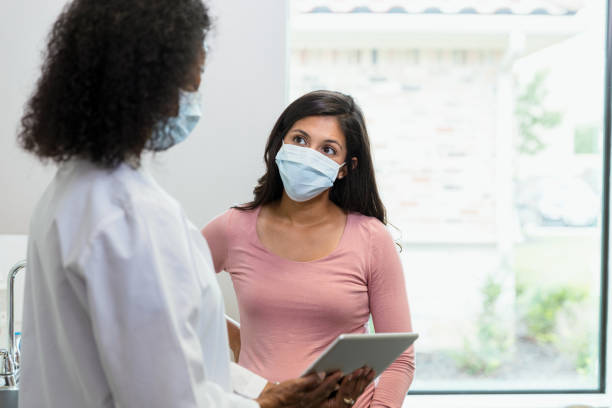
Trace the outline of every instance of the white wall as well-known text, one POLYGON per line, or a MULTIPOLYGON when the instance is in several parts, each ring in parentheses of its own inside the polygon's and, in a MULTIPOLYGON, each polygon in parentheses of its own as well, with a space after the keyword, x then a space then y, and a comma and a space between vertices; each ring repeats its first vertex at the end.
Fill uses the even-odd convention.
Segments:
MULTIPOLYGON (((286 3, 273 0, 216 0, 208 2, 216 19, 216 30, 211 39, 211 50, 203 81, 205 110, 202 122, 186 142, 166 153, 157 155, 152 163, 153 171, 162 185, 183 204, 195 223, 201 225, 231 204, 248 200, 256 179, 263 170, 262 155, 266 136, 285 103, 285 51, 286 3)), ((15 137, 23 106, 32 90, 37 77, 45 38, 52 22, 66 2, 62 0, 4 0, 0 5, 0 53, 2 60, 0 67, 0 186, 0 233, 26 233, 30 215, 37 199, 54 172, 54 165, 44 166, 18 148, 15 137)))
MULTIPOLYGON (((168 152, 157 155, 146 163, 162 186, 181 202, 194 223, 199 227, 233 204, 248 201, 256 181, 263 171, 263 150, 267 135, 286 102, 286 23, 287 3, 274 0, 213 0, 207 2, 216 21, 216 28, 210 39, 211 48, 203 80, 204 117, 187 141, 168 152)), ((46 35, 66 0, 3 0, 0 6, 0 116, 0 234, 27 234, 30 215, 38 198, 54 173, 53 164, 45 166, 19 149, 15 138, 23 107, 37 79, 46 35)), ((236 315, 234 301, 230 298, 228 306, 230 314, 236 315)), ((221 283, 226 290, 232 285, 222 276, 221 283)), ((0 271, 1 280, 5 271, 0 271)))
POLYGON ((254 2, 247 0, 215 0, 211 5, 213 12, 218 18, 216 22, 217 34, 211 40, 211 49, 203 80, 204 92, 204 116, 195 131, 185 143, 155 157, 151 167, 158 181, 185 206, 186 210, 196 225, 202 225, 214 216, 234 204, 250 200, 256 180, 263 172, 263 151, 269 132, 285 105, 286 85, 286 33, 286 3, 273 0, 267 0, 254 2))
POLYGON ((15 138, 23 107, 32 90, 38 74, 41 58, 40 54, 48 31, 54 19, 61 9, 65 1, 53 0, 42 1, 4 0, 0 5, 0 53, 2 61, 0 67, 0 233, 26 233, 29 218, 33 205, 50 178, 51 168, 44 168, 17 147, 15 138))

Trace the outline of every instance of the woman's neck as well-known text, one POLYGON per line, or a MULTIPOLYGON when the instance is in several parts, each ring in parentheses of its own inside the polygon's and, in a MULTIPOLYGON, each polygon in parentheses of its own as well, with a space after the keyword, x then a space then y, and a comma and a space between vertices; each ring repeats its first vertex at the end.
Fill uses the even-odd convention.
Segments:
POLYGON ((327 220, 329 216, 337 216, 337 212, 342 212, 329 198, 329 190, 312 199, 305 202, 297 202, 290 199, 284 191, 276 210, 278 216, 286 219, 295 225, 304 226, 318 224, 327 220))

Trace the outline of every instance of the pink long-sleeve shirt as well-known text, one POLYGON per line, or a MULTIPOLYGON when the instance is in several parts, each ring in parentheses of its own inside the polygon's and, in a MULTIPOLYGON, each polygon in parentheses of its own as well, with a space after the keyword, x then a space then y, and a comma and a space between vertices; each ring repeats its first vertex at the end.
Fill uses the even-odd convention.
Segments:
MULTIPOLYGON (((411 321, 402 268, 395 244, 384 226, 379 220, 356 213, 349 213, 344 232, 336 249, 324 258, 308 262, 301 262, 285 259, 267 250, 260 241, 256 229, 259 208, 251 211, 229 210, 211 221, 202 231, 210 247, 216 272, 224 270, 230 273, 237 297, 241 319, 241 348, 239 364, 271 381, 281 381, 297 377, 342 333, 364 333, 371 313, 376 332, 412 332, 411 321)), ((357 401, 354 407, 400 407, 414 376, 414 351, 411 346, 380 377, 376 386, 370 385, 357 401)))

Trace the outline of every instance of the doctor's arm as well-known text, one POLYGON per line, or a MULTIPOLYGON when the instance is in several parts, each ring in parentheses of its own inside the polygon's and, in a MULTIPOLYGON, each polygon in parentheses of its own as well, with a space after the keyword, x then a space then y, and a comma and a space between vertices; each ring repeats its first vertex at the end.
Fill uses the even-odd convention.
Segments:
POLYGON ((205 372, 202 351, 196 327, 199 322, 200 304, 202 294, 192 262, 186 237, 179 226, 160 217, 155 210, 149 212, 145 204, 134 214, 119 213, 109 217, 89 243, 88 250, 79 258, 78 269, 87 287, 87 299, 83 300, 89 313, 100 359, 116 405, 123 407, 171 407, 191 408, 208 406, 256 408, 258 403, 227 391, 209 378, 210 373, 205 372))

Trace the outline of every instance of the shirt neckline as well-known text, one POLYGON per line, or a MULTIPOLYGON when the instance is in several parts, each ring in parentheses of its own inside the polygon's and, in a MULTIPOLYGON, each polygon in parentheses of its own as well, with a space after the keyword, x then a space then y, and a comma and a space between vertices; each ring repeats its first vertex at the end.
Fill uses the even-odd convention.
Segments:
POLYGON ((344 244, 348 236, 348 232, 352 224, 354 215, 351 211, 347 215, 345 226, 339 241, 335 248, 328 254, 320 258, 307 261, 298 261, 286 258, 275 253, 268 249, 263 243, 259 237, 256 226, 257 226, 257 221, 262 207, 261 205, 255 209, 254 216, 251 225, 253 236, 253 241, 255 245, 269 256, 278 260, 288 263, 299 265, 304 265, 320 263, 334 257, 344 246, 344 244))

